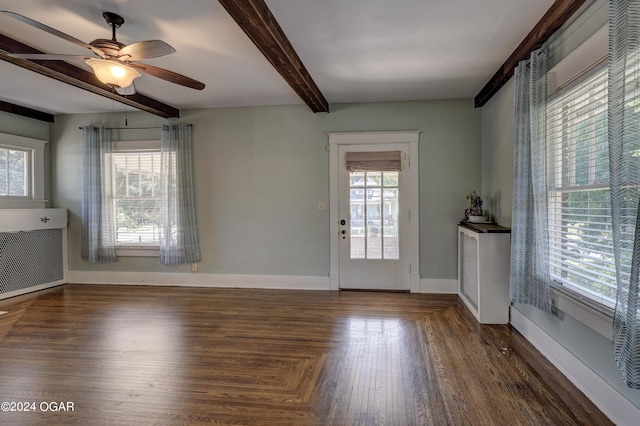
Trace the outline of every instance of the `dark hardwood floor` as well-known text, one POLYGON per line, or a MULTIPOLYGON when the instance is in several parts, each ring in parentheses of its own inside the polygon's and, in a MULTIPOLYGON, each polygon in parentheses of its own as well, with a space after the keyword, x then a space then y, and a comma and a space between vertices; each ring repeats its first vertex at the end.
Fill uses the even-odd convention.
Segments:
POLYGON ((508 326, 479 325, 455 296, 391 293, 249 290, 75 285, 65 286, 0 301, 0 334, 0 383, 0 424, 79 424, 84 425, 117 424, 376 425, 605 425, 611 422, 517 333, 508 326), (7 408, 31 411, 3 411, 7 408))

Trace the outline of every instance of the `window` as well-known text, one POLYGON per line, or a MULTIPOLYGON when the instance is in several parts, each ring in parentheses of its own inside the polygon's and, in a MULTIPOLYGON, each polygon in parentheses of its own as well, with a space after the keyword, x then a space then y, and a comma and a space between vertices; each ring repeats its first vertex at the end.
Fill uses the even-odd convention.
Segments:
POLYGON ((46 141, 39 140, 18 136, 0 133, 0 208, 45 208, 44 191, 45 182, 44 175, 44 153, 46 141))
POLYGON ((30 182, 30 151, 25 149, 11 148, 0 146, 0 197, 23 197, 25 198, 30 196, 30 190, 29 186, 30 182))
POLYGON ((600 68, 549 101, 547 109, 547 143, 549 254, 551 278, 557 283, 584 296, 610 307, 614 307, 616 295, 616 279, 612 247, 607 126, 607 69, 600 68))
POLYGON ((112 169, 113 206, 116 236, 116 245, 122 247, 157 248, 159 244, 160 214, 160 175, 161 169, 160 150, 148 147, 160 144, 156 141, 142 142, 115 142, 110 162, 112 169))

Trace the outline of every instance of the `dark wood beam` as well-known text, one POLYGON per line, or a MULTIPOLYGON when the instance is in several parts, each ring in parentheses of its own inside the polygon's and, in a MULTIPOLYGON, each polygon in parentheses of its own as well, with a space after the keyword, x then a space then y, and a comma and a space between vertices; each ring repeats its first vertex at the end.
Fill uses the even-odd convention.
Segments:
POLYGON ((328 103, 308 72, 281 28, 263 0, 218 0, 236 22, 284 79, 313 112, 329 112, 328 103))
POLYGON ((92 72, 83 69, 62 61, 54 61, 28 60, 10 57, 7 53, 45 53, 4 35, 0 34, 0 59, 37 73, 82 89, 117 101, 141 110, 166 118, 179 117, 180 111, 176 108, 138 93, 134 95, 123 96, 116 93, 108 86, 99 81, 92 72))
POLYGON ((555 2, 499 69, 474 99, 475 108, 484 106, 499 89, 513 76, 515 68, 520 61, 529 57, 531 52, 540 47, 563 25, 570 19, 573 15, 585 2, 585 0, 556 0, 555 2))
POLYGON ((44 112, 26 107, 3 101, 0 100, 0 111, 6 112, 38 120, 47 122, 52 123, 54 122, 54 115, 44 112))

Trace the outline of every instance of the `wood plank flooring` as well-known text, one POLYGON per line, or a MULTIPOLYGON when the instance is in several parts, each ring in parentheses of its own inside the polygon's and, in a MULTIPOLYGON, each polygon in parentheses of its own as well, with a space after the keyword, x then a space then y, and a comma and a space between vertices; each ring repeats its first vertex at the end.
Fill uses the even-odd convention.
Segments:
POLYGON ((11 409, 30 408, 28 412, 0 411, 0 424, 48 425, 67 424, 91 425, 202 424, 292 425, 611 425, 606 417, 509 326, 479 325, 455 296, 393 293, 247 290, 117 286, 69 285, 0 301, 0 333, 0 402, 9 403, 11 409), (62 402, 67 411, 54 411, 62 402))

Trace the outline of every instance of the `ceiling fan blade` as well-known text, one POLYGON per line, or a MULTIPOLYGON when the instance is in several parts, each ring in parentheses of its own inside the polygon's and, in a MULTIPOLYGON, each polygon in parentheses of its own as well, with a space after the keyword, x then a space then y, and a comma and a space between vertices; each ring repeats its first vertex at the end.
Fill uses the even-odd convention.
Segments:
POLYGON ((106 56, 103 52, 87 43, 72 36, 62 32, 32 19, 11 11, 2 10, 1 12, 8 16, 46 32, 66 40, 70 42, 80 46, 92 50, 96 54, 102 58, 105 58, 106 56))
POLYGON ((78 55, 56 54, 15 54, 11 53, 7 56, 30 60, 84 60, 89 59, 94 57, 91 56, 78 55))
POLYGON ((204 90, 205 84, 180 74, 161 68, 152 66, 147 64, 133 63, 128 63, 127 65, 142 72, 167 81, 180 85, 198 90, 204 90))
POLYGON ((174 48, 168 44, 160 40, 148 40, 131 44, 119 50, 119 56, 130 56, 129 60, 133 61, 156 58, 168 55, 177 51, 174 48))

